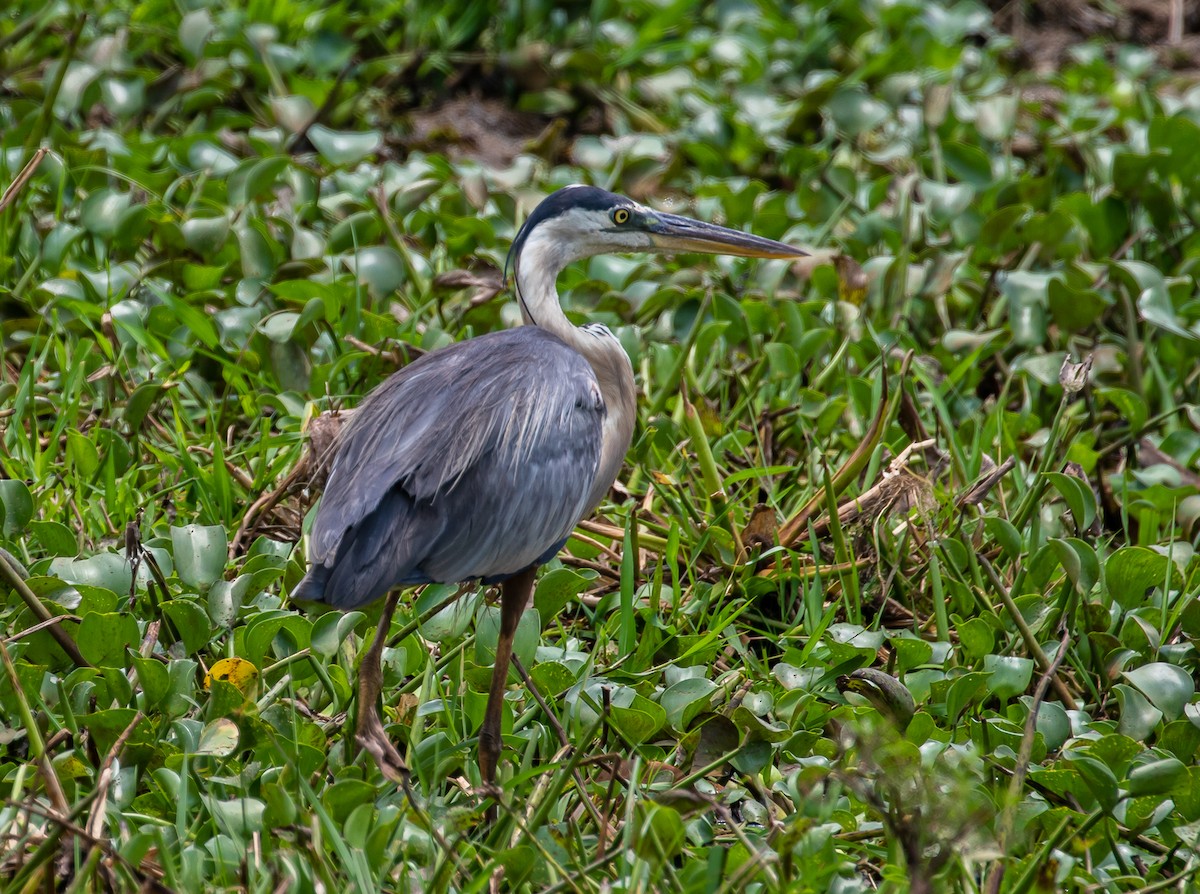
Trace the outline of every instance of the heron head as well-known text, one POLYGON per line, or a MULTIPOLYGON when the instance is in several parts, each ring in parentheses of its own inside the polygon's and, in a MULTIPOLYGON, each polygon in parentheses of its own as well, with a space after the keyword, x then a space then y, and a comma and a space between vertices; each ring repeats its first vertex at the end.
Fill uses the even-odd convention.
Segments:
POLYGON ((807 252, 781 242, 681 216, 653 210, 628 198, 591 186, 575 185, 561 188, 543 200, 529 216, 515 238, 509 254, 509 262, 520 263, 523 258, 535 257, 538 268, 559 270, 573 261, 603 253, 638 252, 672 253, 689 252, 763 258, 787 259, 806 256, 807 252))

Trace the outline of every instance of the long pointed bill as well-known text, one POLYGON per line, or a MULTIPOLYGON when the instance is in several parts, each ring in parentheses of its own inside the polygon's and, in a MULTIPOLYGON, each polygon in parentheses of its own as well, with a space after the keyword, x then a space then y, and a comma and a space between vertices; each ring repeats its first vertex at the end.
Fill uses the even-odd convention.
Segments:
POLYGON ((677 252, 691 252, 761 258, 788 259, 808 256, 807 252, 781 242, 676 215, 656 213, 654 221, 647 226, 653 244, 662 251, 677 252))

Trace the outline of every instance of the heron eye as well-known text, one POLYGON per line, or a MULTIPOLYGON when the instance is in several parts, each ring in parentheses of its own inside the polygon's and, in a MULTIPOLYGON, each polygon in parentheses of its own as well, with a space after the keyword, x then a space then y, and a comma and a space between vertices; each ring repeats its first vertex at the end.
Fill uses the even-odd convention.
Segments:
POLYGON ((617 208, 612 213, 612 219, 617 225, 622 225, 628 222, 630 218, 630 214, 628 210, 623 208, 617 208))

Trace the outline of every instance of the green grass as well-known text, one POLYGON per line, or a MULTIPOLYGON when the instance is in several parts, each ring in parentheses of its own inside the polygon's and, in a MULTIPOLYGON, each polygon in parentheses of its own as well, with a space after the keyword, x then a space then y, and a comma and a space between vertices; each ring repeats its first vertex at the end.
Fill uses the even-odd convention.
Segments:
POLYGON ((223 12, 152 2, 18 4, 0 14, 0 185, 16 184, 0 209, 0 543, 16 564, 0 585, 0 881, 10 891, 486 891, 503 867, 505 888, 524 891, 1187 891, 1199 866, 1200 594, 1200 300, 1196 299, 1199 107, 1192 83, 1160 70, 1146 49, 1082 44, 1049 80, 1010 69, 1007 39, 975 2, 641 3, 544 4, 256 3, 223 12), (305 566, 300 527, 320 488, 305 473, 306 432, 321 412, 352 405, 406 356, 515 322, 507 292, 492 297, 515 227, 546 191, 579 180, 817 250, 816 263, 596 257, 561 276, 568 314, 606 323, 626 345, 639 379, 639 425, 617 491, 542 574, 516 648, 550 713, 513 674, 506 709, 500 821, 485 825, 474 756, 496 634, 489 593, 430 586, 401 605, 384 659, 388 729, 414 772, 412 803, 354 748, 347 731, 357 662, 379 611, 304 615, 287 601, 305 566), (477 161, 473 115, 506 144, 511 163, 477 161), (429 129, 425 115, 452 96, 473 108, 429 129))

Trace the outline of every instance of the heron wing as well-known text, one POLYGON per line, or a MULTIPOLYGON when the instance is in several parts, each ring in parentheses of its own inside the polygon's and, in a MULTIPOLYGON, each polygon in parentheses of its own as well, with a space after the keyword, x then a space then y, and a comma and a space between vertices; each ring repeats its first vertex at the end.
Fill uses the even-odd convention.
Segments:
POLYGON ((339 441, 337 456, 310 535, 311 570, 295 592, 296 598, 321 600, 344 608, 367 604, 395 585, 433 581, 448 582, 509 575, 533 564, 568 536, 585 511, 599 460, 605 407, 593 371, 584 359, 555 336, 532 326, 475 338, 427 355, 391 377, 365 400, 339 441))

